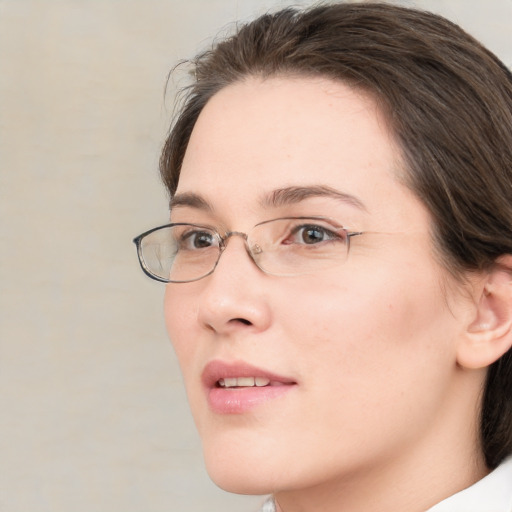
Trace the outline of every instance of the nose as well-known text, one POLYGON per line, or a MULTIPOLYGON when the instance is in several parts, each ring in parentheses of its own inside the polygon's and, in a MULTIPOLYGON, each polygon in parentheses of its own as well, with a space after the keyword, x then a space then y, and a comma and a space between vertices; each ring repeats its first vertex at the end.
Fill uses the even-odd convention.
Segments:
POLYGON ((240 331, 246 331, 257 332, 266 330, 271 322, 271 311, 266 283, 269 277, 258 268, 247 251, 246 239, 247 235, 237 232, 231 232, 226 237, 226 246, 222 253, 214 272, 210 275, 201 280, 202 289, 198 299, 198 312, 199 322, 205 327, 217 333, 226 335, 240 331))

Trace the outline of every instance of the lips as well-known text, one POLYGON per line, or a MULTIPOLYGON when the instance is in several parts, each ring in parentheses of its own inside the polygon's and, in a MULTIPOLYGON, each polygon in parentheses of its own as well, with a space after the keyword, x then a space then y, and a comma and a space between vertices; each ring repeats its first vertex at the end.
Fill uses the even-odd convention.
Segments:
MULTIPOLYGON (((206 365, 202 374, 202 381, 207 388, 217 387, 221 379, 238 379, 251 378, 269 381, 264 385, 282 385, 295 384, 294 380, 290 378, 278 375, 273 373, 243 362, 237 362, 229 363, 218 360, 214 360, 206 365)), ((241 386, 245 387, 243 381, 241 386)))
POLYGON ((243 362, 228 363, 216 360, 207 364, 202 373, 202 382, 205 387, 209 406, 213 412, 221 414, 239 414, 247 412, 257 406, 274 399, 281 397, 289 391, 296 387, 297 382, 288 377, 279 375, 243 362))

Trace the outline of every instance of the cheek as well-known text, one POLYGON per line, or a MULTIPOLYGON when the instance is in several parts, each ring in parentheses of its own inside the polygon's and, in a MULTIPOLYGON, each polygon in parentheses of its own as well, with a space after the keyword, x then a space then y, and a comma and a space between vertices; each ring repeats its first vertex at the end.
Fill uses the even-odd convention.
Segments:
POLYGON ((422 331, 426 334, 440 322, 453 319, 446 305, 445 297, 441 287, 441 270, 424 253, 415 258, 407 253, 401 261, 396 253, 390 254, 379 255, 379 264, 375 265, 375 258, 369 261, 364 253, 353 255, 357 263, 346 267, 338 277, 334 276, 323 281, 321 286, 314 282, 297 282, 297 286, 304 288, 293 291, 290 295, 298 298, 295 304, 295 315, 297 319, 309 320, 310 327, 318 329, 319 335, 326 330, 331 334, 336 331, 342 339, 358 339, 358 345, 387 337, 391 345, 403 346, 411 343, 417 338, 422 338, 422 331))
POLYGON ((334 460, 369 460, 376 454, 388 454, 407 440, 418 438, 439 411, 455 365, 455 355, 449 339, 454 332, 452 319, 443 306, 438 291, 426 282, 418 283, 420 292, 400 293, 404 287, 373 279, 373 291, 335 286, 325 290, 306 293, 296 290, 293 296, 299 297, 285 327, 288 339, 293 341, 288 347, 303 375, 305 404, 295 419, 297 425, 315 425, 311 432, 322 432, 322 436, 310 436, 299 428, 294 434, 300 441, 301 446, 309 447, 303 455, 312 457, 311 453, 330 453, 334 460))
POLYGON ((195 352, 197 348, 197 344, 193 343, 193 331, 194 327, 197 322, 197 310, 195 306, 196 302, 192 298, 188 297, 186 290, 177 288, 181 285, 171 285, 166 286, 164 301, 164 311, 166 328, 180 365, 183 374, 186 380, 186 373, 191 370, 195 352))
POLYGON ((373 272, 371 276, 357 280, 347 279, 342 285, 334 283, 328 287, 295 290, 291 296, 299 297, 287 311, 285 331, 289 334, 285 337, 296 341, 289 351, 298 355, 304 375, 313 375, 312 384, 319 392, 327 379, 329 389, 343 397, 343 403, 358 409, 363 401, 377 408, 382 407, 381 399, 384 395, 398 406, 401 398, 406 408, 420 396, 427 401, 440 391, 455 364, 454 340, 458 324, 446 306, 442 293, 437 283, 437 277, 432 274, 417 278, 412 287, 410 280, 403 276, 393 280, 373 272))

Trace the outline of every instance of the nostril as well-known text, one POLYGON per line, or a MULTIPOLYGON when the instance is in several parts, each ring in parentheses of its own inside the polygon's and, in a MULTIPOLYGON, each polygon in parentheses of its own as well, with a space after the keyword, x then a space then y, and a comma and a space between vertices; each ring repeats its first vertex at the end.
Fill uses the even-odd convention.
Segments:
POLYGON ((235 318, 230 321, 232 322, 237 322, 241 323, 245 325, 252 325, 252 321, 251 323, 249 320, 242 318, 235 318))

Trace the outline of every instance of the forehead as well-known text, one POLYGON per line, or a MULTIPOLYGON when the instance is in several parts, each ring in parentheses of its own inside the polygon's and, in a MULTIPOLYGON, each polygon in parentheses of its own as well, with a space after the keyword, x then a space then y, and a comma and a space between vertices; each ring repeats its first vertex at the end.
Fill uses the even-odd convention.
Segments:
POLYGON ((358 198, 371 209, 381 210, 384 202, 394 194, 413 195, 394 179, 401 164, 400 153, 381 113, 371 97, 341 82, 315 78, 275 78, 267 79, 251 78, 225 88, 215 95, 204 108, 195 125, 184 159, 177 193, 194 193, 206 198, 216 208, 246 209, 261 204, 261 196, 289 186, 326 186, 358 198))

